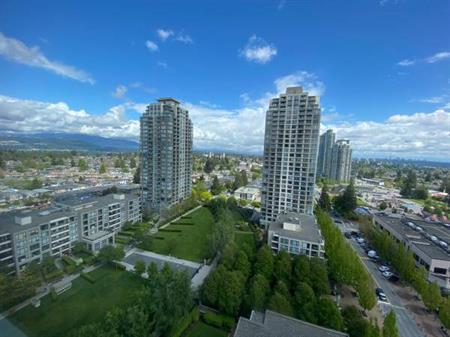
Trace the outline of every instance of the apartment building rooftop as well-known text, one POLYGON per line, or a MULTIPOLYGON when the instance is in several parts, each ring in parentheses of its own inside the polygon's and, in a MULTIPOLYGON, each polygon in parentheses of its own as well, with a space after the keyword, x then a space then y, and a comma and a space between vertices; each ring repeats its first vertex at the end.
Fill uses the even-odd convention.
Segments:
POLYGON ((348 337, 348 334, 334 330, 322 327, 281 314, 267 309, 264 313, 254 311, 253 310, 249 319, 240 316, 234 337, 284 337, 288 336, 303 337, 348 337))
POLYGON ((445 260, 450 260, 450 229, 445 226, 444 224, 436 222, 429 222, 422 220, 420 220, 416 217, 408 217, 398 214, 387 214, 383 212, 374 214, 377 221, 381 221, 393 229, 397 233, 402 236, 403 240, 416 247, 432 259, 445 260))
POLYGON ((57 201, 56 203, 59 205, 77 209, 82 208, 92 207, 101 208, 105 207, 112 203, 117 202, 132 200, 137 198, 140 196, 136 193, 113 193, 102 196, 90 195, 76 196, 57 201))
POLYGON ((279 235, 297 239, 302 240, 313 242, 320 242, 322 238, 320 231, 316 223, 315 217, 311 215, 303 214, 292 212, 287 212, 279 215, 276 221, 270 225, 269 230, 275 232, 279 235))
POLYGON ((6 212, 1 214, 0 221, 0 234, 9 233, 13 233, 21 231, 58 219, 70 216, 74 216, 74 213, 62 209, 57 207, 51 207, 44 209, 27 209, 23 210, 6 212))

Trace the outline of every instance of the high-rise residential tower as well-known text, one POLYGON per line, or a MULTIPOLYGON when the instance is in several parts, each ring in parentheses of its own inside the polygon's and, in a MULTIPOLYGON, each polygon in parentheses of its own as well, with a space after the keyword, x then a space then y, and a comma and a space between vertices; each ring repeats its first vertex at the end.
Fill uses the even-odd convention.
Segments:
POLYGON ((167 208, 186 199, 191 195, 192 183, 191 177, 192 173, 192 152, 193 130, 188 110, 182 108, 177 100, 170 98, 161 98, 155 103, 148 105, 146 111, 140 119, 140 154, 142 195, 144 206, 149 208, 158 213, 167 208))
POLYGON ((332 149, 331 160, 331 167, 329 177, 331 179, 339 182, 344 181, 349 181, 351 174, 352 151, 350 147, 350 140, 337 140, 332 149))
POLYGON ((331 154, 333 146, 335 142, 335 133, 330 129, 323 133, 320 137, 319 148, 317 168, 317 177, 326 177, 330 175, 331 163, 331 154))
POLYGON ((266 116, 263 174, 261 218, 261 225, 266 228, 277 219, 278 214, 285 212, 294 212, 306 214, 313 214, 314 188, 315 184, 320 122, 320 112, 319 97, 310 95, 300 87, 291 87, 278 97, 271 100, 266 116))

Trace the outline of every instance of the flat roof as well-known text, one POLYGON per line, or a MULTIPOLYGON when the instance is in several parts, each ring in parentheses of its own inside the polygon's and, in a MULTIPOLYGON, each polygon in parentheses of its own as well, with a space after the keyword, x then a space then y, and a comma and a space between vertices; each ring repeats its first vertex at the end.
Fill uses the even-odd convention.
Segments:
POLYGON ((348 337, 348 334, 316 325, 287 316, 270 310, 266 310, 265 313, 261 313, 253 311, 252 312, 250 319, 240 317, 234 336, 235 337, 284 337, 288 336, 305 337, 348 337))
POLYGON ((275 232, 281 236, 289 237, 312 242, 322 242, 322 236, 318 227, 316 223, 315 217, 311 215, 303 214, 292 212, 288 213, 283 213, 279 215, 276 221, 269 226, 269 230, 275 232), (283 226, 284 223, 288 223, 298 225, 300 226, 300 230, 292 230, 284 229, 283 226))
POLYGON ((171 97, 165 97, 157 99, 158 102, 173 102, 179 104, 181 103, 177 100, 171 97))
POLYGON ((113 193, 115 194, 110 194, 103 196, 91 195, 75 196, 60 200, 55 203, 73 208, 80 207, 85 207, 92 204, 92 207, 101 208, 105 207, 111 204, 116 203, 133 200, 139 198, 139 195, 135 193, 113 193), (113 195, 124 195, 124 199, 115 199, 113 195))
POLYGON ((402 216, 393 214, 389 215, 381 213, 377 213, 375 216, 376 220, 380 220, 390 227, 400 235, 401 235, 405 242, 421 251, 432 259, 445 260, 450 261, 450 254, 443 248, 428 238, 426 234, 437 237, 439 241, 443 241, 450 246, 450 229, 446 228, 443 224, 435 222, 429 222, 415 218, 402 217, 402 216), (423 228, 422 232, 413 229, 408 225, 409 221, 415 225, 423 228))
POLYGON ((46 209, 30 209, 15 211, 6 212, 1 214, 0 219, 0 234, 10 233, 14 233, 33 228, 60 218, 73 216, 77 215, 75 213, 70 211, 55 207, 51 207, 46 209), (14 218, 19 217, 23 218, 30 216, 31 218, 31 224, 21 225, 16 223, 14 218))

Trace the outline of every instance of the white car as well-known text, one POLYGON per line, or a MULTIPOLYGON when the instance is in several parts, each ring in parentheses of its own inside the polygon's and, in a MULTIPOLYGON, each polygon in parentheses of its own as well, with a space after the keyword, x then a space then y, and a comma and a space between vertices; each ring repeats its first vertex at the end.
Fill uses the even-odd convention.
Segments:
POLYGON ((393 274, 393 273, 389 271, 384 271, 382 274, 384 277, 389 278, 394 275, 393 274))
POLYGON ((356 239, 357 243, 361 244, 365 242, 365 240, 364 239, 359 237, 359 238, 356 239))
POLYGON ((389 270, 390 268, 384 265, 381 265, 378 269, 382 272, 390 271, 389 270))

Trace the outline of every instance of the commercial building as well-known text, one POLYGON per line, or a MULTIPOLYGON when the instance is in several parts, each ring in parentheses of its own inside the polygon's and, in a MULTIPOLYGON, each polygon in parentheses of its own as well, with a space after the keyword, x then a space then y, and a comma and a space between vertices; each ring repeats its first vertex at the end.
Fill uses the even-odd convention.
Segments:
POLYGON ((417 264, 424 266, 428 273, 428 280, 431 282, 437 282, 443 291, 450 292, 450 231, 449 226, 441 223, 424 221, 416 217, 410 217, 398 214, 388 214, 381 212, 373 215, 373 224, 378 228, 386 232, 394 238, 399 244, 403 244, 407 249, 411 251, 417 264))
POLYGON ((261 227, 266 228, 277 219, 278 214, 288 211, 313 215, 314 187, 315 183, 320 123, 320 110, 319 97, 310 95, 300 87, 291 87, 278 97, 271 100, 266 116, 262 187, 261 227))
POLYGON ((297 255, 301 254, 310 257, 324 258, 325 248, 325 243, 323 239, 319 228, 313 215, 291 213, 279 214, 277 221, 271 224, 268 231, 268 244, 271 248, 273 252, 277 253, 283 249, 291 254, 297 255))
POLYGON ((140 155, 142 192, 144 205, 155 211, 160 212, 174 204, 178 203, 191 196, 192 184, 191 178, 192 172, 192 152, 193 130, 188 111, 180 106, 180 102, 172 98, 162 98, 156 103, 149 105, 140 120, 140 155))
POLYGON ((33 261, 40 261, 46 256, 59 257, 70 252, 77 242, 83 242, 89 250, 96 254, 105 245, 114 243, 114 236, 126 222, 137 222, 142 220, 141 203, 140 194, 134 193, 111 194, 103 196, 75 197, 59 201, 47 209, 29 209, 2 213, 0 220, 0 263, 9 267, 18 272, 24 268, 27 264, 33 261))
POLYGON ((307 337, 348 337, 348 334, 316 325, 287 316, 267 309, 264 313, 255 311, 252 311, 250 318, 240 317, 233 337, 285 337, 290 336, 307 337))
POLYGON ((317 172, 317 176, 322 177, 326 177, 330 175, 331 167, 331 154, 333 146, 335 142, 335 133, 330 129, 323 133, 320 137, 318 157, 317 172))
POLYGON ((330 173, 328 177, 333 180, 340 182, 350 180, 351 170, 352 151, 350 147, 350 143, 349 140, 338 140, 333 146, 331 156, 331 162, 330 173))
POLYGON ((317 176, 341 182, 350 180, 351 172, 352 151, 351 149, 349 140, 339 140, 335 141, 335 134, 332 130, 328 130, 320 136, 320 141, 318 159, 317 176))

